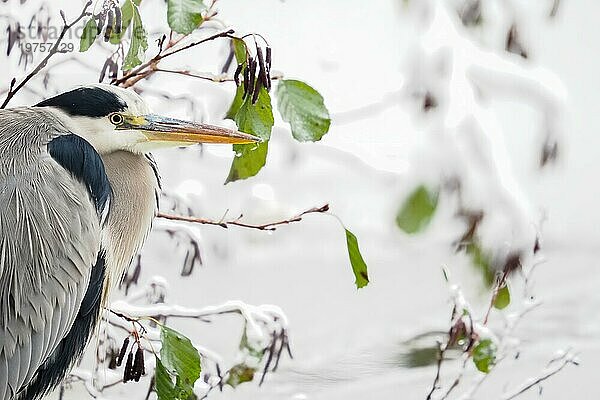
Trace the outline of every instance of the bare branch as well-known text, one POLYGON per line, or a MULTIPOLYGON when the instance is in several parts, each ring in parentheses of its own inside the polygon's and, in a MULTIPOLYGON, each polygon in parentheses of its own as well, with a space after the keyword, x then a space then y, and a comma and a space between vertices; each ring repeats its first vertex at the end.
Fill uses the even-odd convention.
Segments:
POLYGON ((487 325, 487 324, 491 311, 496 303, 497 297, 501 288, 503 288, 506 284, 507 279, 510 271, 507 268, 502 274, 499 279, 497 279, 496 283, 493 288, 491 299, 489 304, 483 321, 483 326, 487 325))
POLYGON ((442 343, 438 342, 437 364, 436 365, 436 374, 430 390, 425 400, 431 400, 433 395, 437 389, 439 389, 440 376, 442 363, 444 356, 445 350, 447 349, 447 345, 443 346, 442 343))
POLYGON ((503 400, 511 400, 515 398, 541 383, 542 382, 555 375, 568 365, 579 365, 579 361, 577 359, 576 354, 566 352, 563 356, 552 361, 548 367, 544 369, 538 377, 527 380, 516 389, 508 393, 501 398, 503 400))
POLYGON ((279 226, 301 221, 304 215, 315 213, 326 213, 329 209, 329 205, 327 204, 320 207, 314 207, 306 210, 288 219, 262 224, 248 224, 240 221, 243 215, 234 220, 222 221, 218 221, 201 218, 167 214, 159 212, 156 217, 170 220, 209 225, 219 226, 223 228, 227 228, 230 226, 236 226, 251 229, 270 231, 275 231, 279 226))
POLYGON ((189 77, 201 79, 218 83, 231 81, 232 82, 235 80, 231 77, 230 77, 225 74, 221 74, 217 75, 210 73, 198 73, 192 72, 188 70, 170 70, 157 68, 153 71, 158 72, 167 73, 181 75, 189 77))
POLYGON ((234 39, 237 37, 231 36, 236 32, 232 29, 228 29, 230 30, 223 31, 198 41, 189 44, 158 56, 157 57, 157 61, 161 60, 185 50, 216 39, 225 37, 234 39))
POLYGON ((160 45, 160 50, 158 54, 148 61, 131 70, 122 77, 112 81, 113 85, 128 87, 132 86, 140 80, 146 78, 156 72, 158 63, 165 58, 169 57, 180 52, 207 42, 223 37, 234 38, 233 34, 234 30, 230 29, 215 34, 203 39, 178 48, 173 48, 182 40, 188 36, 184 36, 176 40, 170 40, 166 46, 160 45))
POLYGON ((63 21, 63 26, 60 34, 52 47, 48 53, 32 71, 17 85, 14 77, 12 81, 6 97, 0 108, 1 109, 5 108, 18 91, 22 89, 25 85, 47 65, 49 60, 57 53, 64 53, 58 49, 68 31, 86 16, 90 15, 88 9, 91 5, 93 1, 89 0, 84 6, 79 16, 70 23, 67 23, 63 10, 61 10, 60 14, 63 21))

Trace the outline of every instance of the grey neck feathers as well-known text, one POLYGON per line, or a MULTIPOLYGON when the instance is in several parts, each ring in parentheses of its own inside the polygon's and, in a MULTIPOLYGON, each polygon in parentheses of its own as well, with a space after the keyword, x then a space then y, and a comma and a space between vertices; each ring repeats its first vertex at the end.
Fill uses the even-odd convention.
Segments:
POLYGON ((102 241, 107 257, 107 266, 103 294, 103 304, 105 305, 110 291, 122 278, 133 258, 137 254, 146 238, 158 208, 158 201, 159 181, 153 161, 150 156, 123 151, 118 151, 107 154, 101 155, 113 193, 110 203, 110 212, 103 234, 102 241))

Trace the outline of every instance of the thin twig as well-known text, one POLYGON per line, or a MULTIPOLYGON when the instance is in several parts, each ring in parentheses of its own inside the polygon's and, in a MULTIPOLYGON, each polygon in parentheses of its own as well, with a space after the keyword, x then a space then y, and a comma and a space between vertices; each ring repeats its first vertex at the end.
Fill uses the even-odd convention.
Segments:
POLYGON ((162 55, 158 56, 157 61, 158 61, 188 49, 213 40, 224 37, 234 39, 238 39, 232 35, 236 32, 232 29, 224 31, 220 32, 198 41, 194 42, 182 47, 176 49, 162 55))
POLYGON ((279 226, 301 221, 304 215, 315 213, 326 213, 329 209, 329 205, 325 204, 324 206, 311 208, 304 211, 299 214, 288 219, 262 224, 250 224, 241 222, 240 219, 244 216, 241 216, 235 220, 223 221, 217 221, 208 219, 193 217, 168 214, 160 212, 156 215, 158 218, 193 223, 219 226, 223 228, 227 228, 231 225, 251 229, 270 231, 275 231, 279 226))
POLYGON ((189 77, 201 79, 220 83, 225 82, 234 81, 234 79, 224 74, 216 75, 209 73, 205 73, 201 74, 192 72, 188 70, 172 70, 157 68, 155 68, 154 71, 157 72, 167 73, 181 75, 189 77))
POLYGON ((163 49, 161 48, 158 54, 148 61, 131 70, 122 77, 112 81, 113 85, 123 86, 128 87, 133 85, 142 79, 144 79, 156 72, 158 63, 164 59, 180 52, 199 45, 222 37, 236 38, 232 36, 235 30, 230 29, 215 34, 203 39, 175 49, 173 49, 185 36, 176 40, 170 40, 166 47, 163 49))
POLYGON ((557 360, 553 360, 556 362, 560 361, 560 364, 552 369, 548 368, 539 376, 533 380, 529 380, 522 384, 522 386, 513 392, 502 397, 502 400, 511 400, 515 398, 529 390, 544 381, 558 373, 568 365, 572 364, 577 366, 579 363, 576 358, 575 354, 566 353, 565 355, 557 360))
POLYGON ((466 369, 467 364, 470 359, 470 356, 466 356, 463 362, 460 374, 457 376, 452 384, 448 389, 444 395, 439 399, 441 400, 446 400, 455 388, 459 386, 460 383, 466 369))
MULTIPOLYGON (((198 73, 192 72, 188 70, 174 70, 164 69, 156 67, 151 71, 156 72, 167 73, 185 76, 193 78, 196 78, 218 83, 231 82, 235 82, 234 78, 228 75, 224 74, 202 73, 198 73)), ((283 78, 283 76, 280 72, 271 76, 271 80, 279 80, 283 78)))
POLYGON ((447 345, 443 347, 442 343, 438 341, 438 350, 437 357, 436 374, 432 386, 425 400, 431 400, 433 395, 438 388, 439 390, 439 386, 442 362, 444 357, 444 354, 447 348, 447 345))
MULTIPOLYGON (((468 347, 464 349, 465 359, 464 358, 462 369, 449 388, 441 398, 441 400, 447 399, 450 394, 460 383, 464 373, 467 363, 472 357, 472 348, 477 339, 473 327, 473 321, 471 315, 468 314, 470 322, 469 337, 470 337, 468 347)), ((436 374, 431 388, 426 399, 431 400, 434 393, 440 388, 439 386, 440 376, 444 353, 449 346, 452 334, 448 334, 449 338, 445 344, 438 343, 439 349, 439 356, 436 369, 436 374)), ((505 270, 501 276, 497 280, 493 290, 491 298, 482 323, 483 327, 487 325, 490 313, 496 301, 500 288, 505 285, 510 270, 505 270)), ((451 321, 453 321, 457 312, 456 307, 453 308, 451 321)))
POLYGON ((496 285, 494 286, 492 295, 491 300, 489 304, 483 321, 483 326, 487 325, 490 313, 496 302, 500 289, 506 285, 506 281, 510 272, 507 268, 501 276, 497 281, 496 285))
POLYGON ((57 53, 62 53, 64 52, 58 49, 66 34, 69 30, 86 16, 91 14, 87 11, 93 2, 90 0, 85 5, 80 15, 70 23, 67 22, 63 11, 60 12, 63 22, 63 26, 60 34, 49 52, 31 72, 17 85, 14 77, 12 81, 6 97, 0 108, 1 109, 5 108, 18 91, 22 89, 27 83, 45 67, 50 59, 57 53))
POLYGON ((132 323, 139 322, 139 318, 133 318, 126 315, 117 311, 115 311, 109 308, 106 308, 106 310, 115 315, 129 322, 134 322, 132 323))

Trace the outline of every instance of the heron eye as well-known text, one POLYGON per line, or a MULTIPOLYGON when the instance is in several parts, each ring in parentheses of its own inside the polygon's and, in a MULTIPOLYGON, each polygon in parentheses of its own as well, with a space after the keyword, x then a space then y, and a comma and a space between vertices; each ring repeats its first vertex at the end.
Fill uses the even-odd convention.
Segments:
POLYGON ((116 113, 109 115, 110 122, 115 125, 121 125, 124 121, 123 115, 116 113))

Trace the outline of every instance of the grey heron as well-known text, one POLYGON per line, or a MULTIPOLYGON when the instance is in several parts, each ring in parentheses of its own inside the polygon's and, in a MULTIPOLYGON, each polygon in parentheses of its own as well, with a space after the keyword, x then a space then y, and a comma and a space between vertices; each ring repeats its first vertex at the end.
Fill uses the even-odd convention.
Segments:
POLYGON ((95 328, 111 287, 119 281, 146 238, 158 208, 159 179, 156 166, 149 152, 154 149, 198 143, 249 143, 258 141, 254 136, 210 125, 188 122, 151 114, 143 99, 132 91, 106 85, 94 85, 74 89, 41 102, 34 106, 0 110, 0 400, 37 399, 56 387, 80 357, 95 328))

